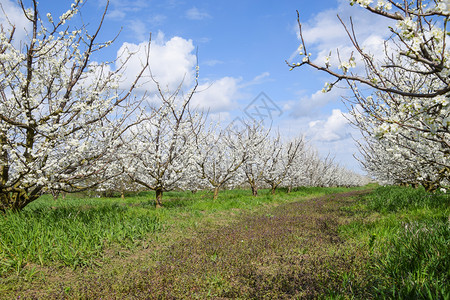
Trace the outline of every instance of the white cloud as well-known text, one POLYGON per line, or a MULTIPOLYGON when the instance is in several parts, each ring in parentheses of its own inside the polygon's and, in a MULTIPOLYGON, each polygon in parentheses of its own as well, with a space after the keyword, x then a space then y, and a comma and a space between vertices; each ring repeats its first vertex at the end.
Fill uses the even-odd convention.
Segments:
MULTIPOLYGON (((193 86, 195 79, 196 56, 194 52, 195 48, 192 41, 177 36, 167 40, 163 33, 159 32, 157 36, 153 39, 150 48, 150 64, 151 74, 155 80, 159 83, 164 92, 175 92, 181 83, 182 92, 185 92, 193 86)), ((212 113, 226 112, 238 106, 236 102, 240 95, 239 91, 241 79, 232 77, 223 77, 216 80, 209 80, 205 79, 198 87, 191 101, 192 107, 210 111, 212 113)), ((140 71, 145 61, 148 45, 147 43, 134 44, 132 43, 124 43, 118 52, 119 58, 121 53, 125 53, 122 59, 119 59, 118 64, 125 59, 127 53, 135 53, 128 61, 121 87, 126 88, 130 86, 136 76, 140 71)), ((155 95, 157 94, 156 86, 152 80, 149 72, 146 72, 143 77, 137 90, 143 92, 151 92, 149 102, 156 101, 155 95)), ((263 74, 259 77, 265 77, 268 75, 263 74)))
POLYGON ((346 92, 346 91, 335 86, 330 92, 324 93, 320 90, 309 96, 303 96, 299 101, 294 104, 287 105, 291 111, 291 117, 298 118, 312 115, 319 111, 323 107, 330 103, 341 99, 341 98, 346 92))
POLYGON ((337 45, 350 44, 349 37, 337 16, 341 18, 351 31, 350 22, 350 18, 352 18, 356 35, 360 39, 365 39, 369 36, 373 35, 382 36, 389 36, 390 32, 387 26, 392 25, 392 21, 369 12, 361 8, 357 5, 353 6, 349 5, 348 1, 340 0, 338 8, 326 10, 319 13, 310 21, 304 24, 303 33, 304 38, 309 43, 319 44, 325 48, 336 48, 337 45))
POLYGON ((268 72, 264 72, 261 74, 256 76, 253 80, 253 81, 258 82, 265 78, 270 76, 270 73, 268 72))
MULTIPOLYGON (((339 49, 339 55, 342 61, 347 61, 353 51, 355 55, 356 52, 344 27, 339 20, 337 14, 345 24, 350 32, 352 31, 350 20, 352 18, 357 41, 363 48, 367 52, 374 55, 379 60, 383 55, 383 41, 390 36, 391 33, 388 27, 394 25, 394 21, 379 16, 359 7, 358 5, 350 6, 347 0, 340 0, 337 8, 323 11, 310 20, 302 23, 302 30, 304 39, 306 43, 307 51, 313 53, 312 57, 314 62, 323 64, 325 55, 327 56, 331 53, 331 65, 335 67, 339 64, 336 49, 339 49)), ((291 58, 292 62, 301 59, 296 52, 291 58)), ((298 34, 298 25, 295 25, 298 34)))
POLYGON ((352 127, 342 115, 341 111, 338 109, 329 115, 324 116, 320 118, 314 118, 307 116, 294 120, 287 118, 280 120, 273 124, 273 132, 281 132, 284 137, 292 138, 304 135, 311 146, 318 150, 322 157, 330 156, 335 157, 335 161, 343 166, 358 172, 362 172, 358 162, 354 159, 353 154, 358 153, 357 146, 353 139, 360 139, 361 137, 358 129, 352 127))
POLYGON ((139 41, 143 41, 148 40, 149 36, 150 36, 150 32, 147 28, 146 24, 141 20, 135 19, 137 20, 130 20, 128 24, 128 28, 134 33, 133 35, 135 39, 139 41))
POLYGON ((19 47, 21 43, 19 43, 27 38, 27 32, 31 32, 31 24, 25 17, 22 10, 15 1, 6 0, 2 0, 0 4, 0 25, 6 30, 12 29, 11 25, 15 26, 15 30, 13 44, 15 47, 19 47))
POLYGON ((307 135, 311 137, 312 140, 330 142, 350 138, 350 128, 349 121, 346 119, 350 116, 346 113, 344 113, 339 109, 333 109, 331 115, 325 120, 317 120, 309 122, 309 129, 307 135))
POLYGON ((211 38, 206 37, 202 37, 195 40, 199 43, 209 43, 211 40, 211 38))
POLYGON ((122 20, 125 19, 126 15, 126 14, 123 10, 119 9, 115 9, 108 12, 106 17, 110 19, 118 20, 122 20))
MULTIPOLYGON (((149 1, 141 0, 109 0, 109 6, 106 17, 111 20, 121 23, 124 28, 131 31, 131 39, 136 40, 143 41, 147 40, 150 32, 148 25, 160 25, 168 18, 164 15, 160 14, 154 14, 150 13, 146 14, 144 19, 137 15, 149 8, 149 1)), ((106 5, 106 1, 103 0, 98 1, 98 5, 103 9, 106 5)))
POLYGON ((252 81, 251 80, 251 84, 259 84, 266 80, 266 78, 270 77, 270 72, 266 72, 268 71, 264 72, 254 77, 252 81))
POLYGON ((161 14, 157 14, 148 18, 149 22, 154 25, 159 25, 163 23, 167 18, 167 16, 161 14))
POLYGON ((219 64, 223 64, 224 62, 220 60, 212 59, 210 60, 208 60, 203 63, 204 65, 212 67, 217 65, 219 64))
MULTIPOLYGON (((160 85, 163 88, 173 92, 182 82, 184 87, 188 87, 192 85, 195 75, 196 56, 193 52, 195 48, 191 40, 187 40, 176 36, 166 41, 161 31, 154 40, 153 38, 150 48, 150 66, 153 77, 160 85)), ((122 86, 125 87, 130 86, 136 76, 142 68, 143 63, 145 62, 148 43, 135 44, 131 43, 124 43, 118 51, 118 58, 124 52, 123 58, 119 60, 118 64, 126 57, 126 53, 135 53, 127 63, 127 67, 125 71, 125 77, 122 86)), ((155 86, 150 77, 148 72, 144 74, 147 83, 139 87, 139 89, 149 91, 155 91, 155 86)))
POLYGON ((250 81, 243 83, 240 87, 242 88, 251 86, 261 84, 266 81, 269 80, 270 74, 271 73, 266 71, 256 76, 250 81))
POLYGON ((192 106, 204 110, 208 110, 211 112, 221 112, 229 110, 236 106, 236 101, 239 96, 239 89, 238 84, 241 80, 236 78, 230 77, 223 77, 223 78, 210 82, 205 83, 198 86, 197 93, 193 97, 191 101, 192 106))
POLYGON ((270 72, 263 72, 247 82, 243 82, 242 78, 237 78, 228 76, 212 81, 208 80, 204 83, 198 86, 197 92, 194 96, 191 102, 193 106, 203 110, 207 110, 213 113, 221 113, 235 109, 238 107, 237 100, 243 98, 242 90, 249 86, 263 83, 270 76, 270 72))
MULTIPOLYGON (((141 11, 146 8, 149 7, 149 1, 143 0, 109 0, 109 5, 112 11, 118 10, 126 13, 133 12, 137 12, 141 11)), ((99 6, 103 8, 104 7, 106 6, 107 2, 106 0, 102 0, 97 2, 99 6)))
POLYGON ((199 10, 198 8, 194 7, 192 8, 187 10, 186 13, 186 17, 191 20, 201 20, 209 18, 211 18, 211 17, 207 12, 199 10))

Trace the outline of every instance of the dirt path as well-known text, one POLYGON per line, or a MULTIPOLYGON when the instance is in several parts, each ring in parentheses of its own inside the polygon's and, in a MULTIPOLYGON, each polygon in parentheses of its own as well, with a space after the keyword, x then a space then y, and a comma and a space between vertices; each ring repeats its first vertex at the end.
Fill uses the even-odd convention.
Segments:
POLYGON ((129 257, 124 262, 129 264, 126 270, 110 270, 106 273, 94 275, 88 274, 83 278, 78 278, 79 283, 69 291, 60 290, 51 292, 45 298, 130 299, 301 299, 317 298, 326 295, 346 295, 366 298, 363 278, 358 276, 367 258, 363 251, 349 242, 341 239, 338 233, 338 226, 347 222, 350 218, 341 207, 351 204, 368 191, 354 191, 286 204, 270 208, 245 216, 237 222, 217 229, 204 229, 190 238, 184 238, 157 254, 149 248, 146 260, 131 262, 129 257))

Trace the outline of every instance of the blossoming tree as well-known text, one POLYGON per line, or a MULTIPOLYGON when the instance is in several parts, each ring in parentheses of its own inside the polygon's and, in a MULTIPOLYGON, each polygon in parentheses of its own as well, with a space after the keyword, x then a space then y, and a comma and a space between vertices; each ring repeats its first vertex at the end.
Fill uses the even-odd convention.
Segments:
POLYGON ((188 187, 189 177, 195 175, 190 173, 195 155, 195 138, 204 127, 205 119, 203 113, 190 110, 190 102, 195 93, 196 84, 184 99, 180 94, 181 84, 175 92, 166 92, 161 89, 159 83, 157 83, 161 103, 151 108, 150 114, 138 122, 131 132, 123 167, 132 180, 146 188, 156 192, 156 206, 160 207, 162 203, 163 192, 178 189, 184 189, 188 187))
POLYGON ((37 1, 33 0, 29 9, 19 0, 24 16, 29 24, 26 40, 18 42, 14 41, 15 26, 11 23, 8 28, 4 23, 0 31, 0 211, 21 209, 47 191, 71 191, 89 188, 99 183, 95 180, 105 170, 110 160, 109 156, 117 151, 122 146, 119 137, 130 123, 126 120, 136 106, 131 100, 133 90, 141 74, 136 74, 136 79, 128 90, 118 90, 118 83, 122 67, 117 67, 114 72, 108 64, 91 62, 91 56, 111 43, 98 43, 97 38, 106 13, 106 9, 101 17, 96 31, 89 34, 84 26, 77 29, 70 26, 71 20, 76 17, 82 1, 75 0, 67 11, 55 20, 49 12, 44 20, 37 1))
POLYGON ((266 129, 259 123, 248 124, 248 125, 244 138, 244 143, 249 153, 248 158, 243 164, 242 169, 248 184, 249 184, 252 191, 252 194, 255 198, 258 194, 258 189, 263 181, 263 176, 266 171, 266 164, 269 160, 270 153, 266 151, 266 144, 269 140, 270 129, 266 129))
POLYGON ((220 189, 226 186, 231 188, 244 182, 243 164, 251 158, 252 152, 264 139, 264 135, 259 132, 263 130, 260 126, 247 125, 242 128, 234 128, 230 126, 222 130, 216 130, 216 126, 211 126, 197 135, 196 154, 197 173, 200 174, 199 180, 206 182, 214 191, 213 199, 217 199, 218 195, 220 189))
POLYGON ((447 25, 450 15, 449 1, 437 0, 394 1, 390 0, 350 0, 351 5, 358 4, 370 12, 384 18, 388 18, 397 24, 391 28, 392 36, 385 42, 383 59, 376 59, 374 53, 370 53, 361 46, 354 31, 354 24, 347 25, 341 20, 355 51, 350 57, 343 57, 337 52, 338 65, 332 66, 330 57, 326 57, 324 65, 315 62, 307 50, 307 42, 303 38, 301 25, 299 21, 301 44, 300 49, 301 63, 288 63, 292 69, 307 65, 327 73, 335 78, 334 83, 326 83, 325 92, 341 81, 347 82, 354 95, 349 101, 354 122, 363 132, 368 144, 362 151, 366 169, 377 175, 381 175, 385 181, 389 176, 391 181, 402 181, 402 176, 406 176, 407 180, 422 184, 430 191, 450 184, 450 69, 450 54, 447 25), (388 160, 399 166, 407 166, 407 175, 397 172, 383 172, 386 161, 379 161, 387 157, 396 158, 388 160), (359 63, 365 67, 365 72, 353 72, 359 63), (358 87, 365 86, 371 88, 369 92, 358 87))
POLYGON ((296 167, 295 163, 305 149, 305 143, 303 137, 293 139, 287 142, 283 142, 279 134, 277 137, 273 138, 267 143, 266 148, 267 153, 265 165, 266 168, 262 176, 264 181, 270 188, 272 194, 275 194, 276 189, 286 181, 287 177, 293 174, 296 167))

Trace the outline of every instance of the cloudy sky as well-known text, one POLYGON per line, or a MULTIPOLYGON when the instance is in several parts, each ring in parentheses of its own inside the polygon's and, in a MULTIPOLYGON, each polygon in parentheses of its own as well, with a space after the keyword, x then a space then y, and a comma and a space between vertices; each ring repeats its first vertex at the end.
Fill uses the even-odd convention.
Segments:
MULTIPOLYGON (((284 1, 230 0, 225 1, 143 0, 111 0, 99 39, 103 41, 111 40, 120 32, 114 44, 97 56, 96 60, 112 61, 125 49, 142 52, 152 33, 150 62, 153 75, 162 85, 174 90, 182 81, 187 90, 194 82, 196 61, 200 67, 198 92, 192 101, 195 106, 209 110, 212 118, 220 119, 225 125, 246 118, 261 118, 282 134, 291 137, 304 134, 323 155, 331 154, 337 161, 351 169, 360 171, 358 164, 351 156, 357 152, 353 139, 359 139, 358 131, 350 127, 345 117, 349 111, 340 99, 349 92, 344 88, 337 88, 326 94, 321 92, 325 82, 332 80, 324 74, 307 67, 290 71, 285 61, 295 62, 301 59, 296 53, 299 45, 296 9, 299 11, 308 48, 314 60, 320 61, 323 56, 339 47, 341 55, 351 54, 351 47, 337 16, 348 22, 352 16, 360 44, 377 54, 382 46, 381 40, 389 36, 388 25, 381 19, 368 13, 356 6, 350 6, 347 0, 330 0, 312 1, 308 0, 284 1)), ((105 0, 88 0, 80 11, 83 22, 93 29, 97 24, 106 4, 105 0)), ((71 1, 40 0, 41 17, 50 11, 54 17, 68 10, 71 1)), ((3 8, 20 30, 25 22, 19 18, 20 12, 15 0, 0 0, 3 8)), ((135 57, 126 70, 131 74, 140 67, 139 57, 135 57)), ((147 90, 155 90, 149 86, 147 90)))

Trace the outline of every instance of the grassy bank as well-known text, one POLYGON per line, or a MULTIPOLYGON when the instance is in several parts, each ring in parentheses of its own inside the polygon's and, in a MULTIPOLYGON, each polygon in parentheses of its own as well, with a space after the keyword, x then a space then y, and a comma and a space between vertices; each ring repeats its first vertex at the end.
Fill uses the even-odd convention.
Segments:
POLYGON ((355 205, 343 209, 351 215, 353 220, 348 224, 341 227, 341 233, 347 239, 357 241, 370 255, 370 259, 367 263, 365 275, 373 287, 372 295, 376 298, 415 299, 450 299, 450 289, 448 284, 450 280, 450 199, 448 194, 429 194, 423 188, 417 189, 398 187, 380 187, 355 205))

